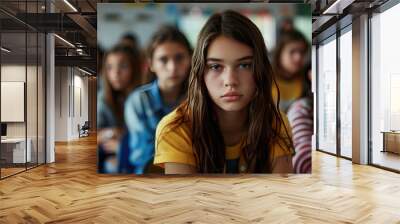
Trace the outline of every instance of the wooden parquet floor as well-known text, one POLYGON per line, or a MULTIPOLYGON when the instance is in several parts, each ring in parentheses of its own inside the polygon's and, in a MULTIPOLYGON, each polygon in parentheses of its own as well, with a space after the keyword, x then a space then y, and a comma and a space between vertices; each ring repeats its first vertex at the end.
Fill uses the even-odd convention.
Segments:
POLYGON ((368 166, 352 165, 351 162, 318 152, 313 152, 313 175, 291 175, 286 177, 277 175, 264 175, 217 177, 145 177, 100 175, 96 173, 96 142, 94 136, 66 144, 56 144, 56 163, 42 166, 18 175, 0 181, 0 223, 372 223, 400 223, 400 175, 368 166))

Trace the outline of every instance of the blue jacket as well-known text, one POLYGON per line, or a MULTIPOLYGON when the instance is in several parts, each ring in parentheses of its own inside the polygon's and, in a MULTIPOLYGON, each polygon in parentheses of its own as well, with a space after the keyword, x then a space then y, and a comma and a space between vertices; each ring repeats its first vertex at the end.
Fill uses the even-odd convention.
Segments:
POLYGON ((130 94, 125 102, 125 109, 124 113, 125 121, 128 131, 129 136, 125 136, 130 139, 125 139, 125 144, 119 156, 120 172, 125 173, 143 174, 147 166, 153 162, 155 137, 156 128, 160 120, 174 109, 180 101, 175 102, 173 105, 165 105, 161 96, 157 80, 143 86, 139 87, 130 94))

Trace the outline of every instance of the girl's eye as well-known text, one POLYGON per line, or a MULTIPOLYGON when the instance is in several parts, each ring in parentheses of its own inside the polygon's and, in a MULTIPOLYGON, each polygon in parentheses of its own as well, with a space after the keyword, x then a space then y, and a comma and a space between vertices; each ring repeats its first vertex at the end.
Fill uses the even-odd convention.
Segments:
POLYGON ((160 60, 162 64, 167 64, 168 60, 168 58, 166 57, 162 57, 158 59, 160 60))
POLYGON ((221 66, 218 64, 210 64, 209 67, 210 70, 217 70, 221 69, 221 66))
POLYGON ((240 65, 239 63, 239 68, 246 69, 247 69, 251 68, 252 64, 250 63, 241 63, 240 65))
POLYGON ((121 65, 120 63, 120 68, 123 69, 127 69, 129 67, 127 63, 122 63, 121 65))

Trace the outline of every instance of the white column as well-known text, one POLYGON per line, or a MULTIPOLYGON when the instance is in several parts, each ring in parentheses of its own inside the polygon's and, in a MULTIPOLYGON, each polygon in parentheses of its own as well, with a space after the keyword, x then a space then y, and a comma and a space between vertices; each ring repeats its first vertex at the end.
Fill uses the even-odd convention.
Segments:
MULTIPOLYGON (((55 147, 54 143, 55 129, 55 47, 54 34, 50 33, 46 35, 46 86, 47 84, 46 91, 46 117, 46 163, 50 163, 55 162, 55 147)), ((46 6, 48 8, 47 12, 53 12, 54 8, 53 4, 49 1, 46 6)))
POLYGON ((312 45, 312 74, 311 81, 312 85, 311 88, 313 95, 313 102, 314 100, 313 109, 313 118, 314 116, 313 128, 312 145, 312 150, 316 150, 316 129, 317 125, 316 118, 317 117, 316 110, 317 105, 316 98, 317 91, 316 88, 316 46, 314 45, 312 45))
POLYGON ((367 62, 368 54, 368 15, 361 15, 361 16, 353 20, 352 29, 352 71, 353 75, 352 84, 352 93, 353 97, 352 104, 352 159, 354 163, 361 164, 368 164, 368 60, 367 62))

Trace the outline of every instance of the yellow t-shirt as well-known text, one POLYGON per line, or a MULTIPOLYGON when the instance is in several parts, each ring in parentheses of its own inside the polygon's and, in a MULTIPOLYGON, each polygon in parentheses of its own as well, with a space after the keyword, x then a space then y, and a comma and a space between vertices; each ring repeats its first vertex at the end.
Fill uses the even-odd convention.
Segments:
MULTIPOLYGON (((196 167, 196 161, 192 146, 191 135, 188 123, 183 123, 173 129, 166 127, 177 117, 177 111, 175 110, 164 117, 158 124, 156 132, 154 164, 158 165, 162 167, 164 163, 177 163, 189 165, 196 167)), ((243 146, 245 146, 245 138, 241 138, 243 139, 237 144, 233 146, 229 146, 225 147, 226 165, 226 172, 232 173, 239 172, 246 172, 247 166, 241 153, 243 146)), ((270 155, 271 161, 268 162, 273 162, 275 158, 294 154, 294 150, 285 148, 285 144, 276 142, 271 149, 270 155)), ((281 113, 282 116, 289 135, 288 137, 291 138, 291 131, 286 115, 281 113)), ((282 127, 282 134, 286 132, 282 127)))
POLYGON ((281 78, 276 78, 277 86, 275 85, 272 86, 272 95, 275 102, 277 102, 277 89, 276 87, 278 86, 280 94, 280 110, 286 112, 291 104, 302 96, 304 89, 303 91, 304 85, 302 79, 287 80, 279 79, 281 78))

